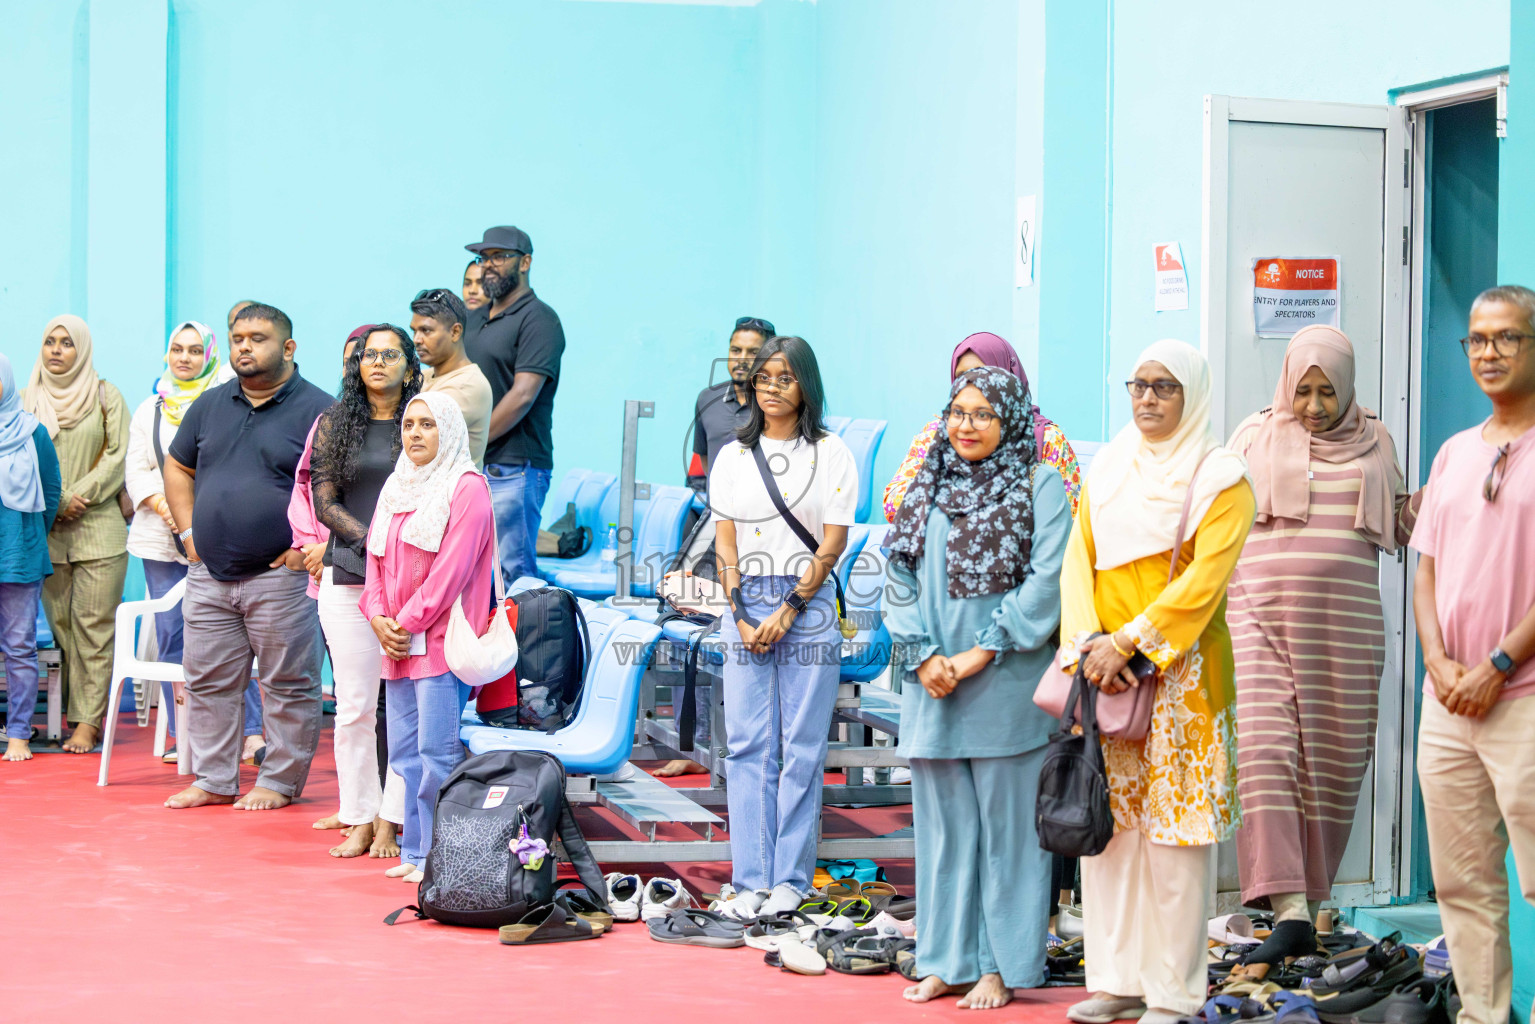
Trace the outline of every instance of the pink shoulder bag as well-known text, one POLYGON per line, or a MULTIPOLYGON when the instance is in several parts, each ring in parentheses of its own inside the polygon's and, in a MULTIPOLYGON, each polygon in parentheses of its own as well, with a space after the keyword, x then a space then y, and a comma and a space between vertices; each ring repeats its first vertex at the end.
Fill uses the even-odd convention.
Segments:
MULTIPOLYGON (((1161 681, 1159 670, 1142 654, 1137 651, 1129 664, 1139 679, 1139 684, 1112 696, 1100 690, 1096 702, 1097 730, 1105 737, 1140 740, 1149 732, 1156 690, 1161 681)), ((1033 699, 1036 705, 1053 718, 1062 718, 1071 694, 1073 675, 1060 667, 1057 653, 1037 685, 1033 699)), ((1203 462, 1202 458, 1187 489, 1169 565, 1168 585, 1176 579, 1176 568, 1186 534, 1195 481, 1203 462)))

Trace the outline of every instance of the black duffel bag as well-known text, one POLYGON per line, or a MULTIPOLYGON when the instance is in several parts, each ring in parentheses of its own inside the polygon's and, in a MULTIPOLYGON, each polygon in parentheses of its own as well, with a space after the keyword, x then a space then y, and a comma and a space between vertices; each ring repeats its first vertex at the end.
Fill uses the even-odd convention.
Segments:
POLYGON ((1065 857, 1088 857, 1102 853, 1114 835, 1114 823, 1109 799, 1107 775, 1096 720, 1097 689, 1086 681, 1080 660, 1057 732, 1051 735, 1039 779, 1036 802, 1036 828, 1041 849, 1065 857), (1073 730, 1079 718, 1082 727, 1079 733, 1073 730))

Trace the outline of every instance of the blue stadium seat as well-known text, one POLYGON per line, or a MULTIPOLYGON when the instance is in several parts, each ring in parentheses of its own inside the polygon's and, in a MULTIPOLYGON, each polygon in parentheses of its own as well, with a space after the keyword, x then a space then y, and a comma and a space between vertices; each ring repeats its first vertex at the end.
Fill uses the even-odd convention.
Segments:
POLYGON ((560 517, 564 515, 569 504, 576 501, 580 485, 592 474, 590 470, 577 468, 568 471, 553 494, 548 497, 544 505, 545 528, 560 517))
POLYGON ((40 598, 39 597, 36 620, 36 644, 39 649, 52 646, 54 642, 54 637, 50 627, 40 598))
MULTIPOLYGON (((631 594, 642 597, 654 596, 657 582, 681 544, 684 521, 695 494, 691 489, 679 486, 653 487, 651 499, 635 501, 635 537, 632 550, 634 571, 631 580, 631 594)), ((583 597, 596 598, 611 596, 616 592, 617 574, 614 568, 601 566, 600 557, 596 565, 556 569, 551 581, 583 597)))
POLYGON ((474 755, 492 750, 541 750, 557 756, 569 772, 605 774, 614 772, 627 761, 632 748, 640 682, 661 632, 653 625, 629 620, 615 610, 586 605, 594 652, 587 669, 582 700, 570 724, 552 734, 529 730, 494 728, 476 724, 463 726, 459 737, 474 755))
POLYGON ((828 430, 840 436, 847 428, 852 421, 850 417, 836 416, 824 416, 823 421, 828 430))
POLYGON ((875 459, 887 422, 883 420, 858 419, 851 422, 840 434, 852 453, 858 468, 859 498, 856 516, 860 523, 869 515, 873 503, 874 485, 873 478, 875 459))
POLYGON ((888 579, 887 574, 888 561, 882 547, 890 527, 879 525, 865 528, 864 541, 857 552, 849 555, 839 564, 838 572, 843 584, 848 614, 859 627, 859 631, 848 643, 844 651, 840 678, 842 682, 865 682, 878 678, 890 660, 892 640, 884 624, 883 601, 888 579))
POLYGON ((592 545, 584 554, 572 559, 544 556, 537 558, 537 564, 541 575, 552 582, 555 573, 562 570, 584 571, 599 566, 601 549, 606 539, 607 523, 617 523, 618 511, 618 489, 615 478, 611 474, 591 472, 578 489, 576 499, 578 524, 590 528, 592 532, 592 545))

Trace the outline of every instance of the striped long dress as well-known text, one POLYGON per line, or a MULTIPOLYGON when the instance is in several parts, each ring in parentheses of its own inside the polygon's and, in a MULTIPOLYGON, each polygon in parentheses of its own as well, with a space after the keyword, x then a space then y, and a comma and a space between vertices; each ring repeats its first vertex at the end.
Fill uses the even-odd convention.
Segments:
MULTIPOLYGON (((1312 901, 1327 899, 1348 842, 1360 787, 1372 755, 1385 641, 1379 586, 1379 548, 1353 527, 1364 477, 1355 463, 1333 464, 1312 460, 1307 522, 1276 520, 1254 524, 1230 584, 1228 616, 1236 666, 1238 757, 1238 787, 1245 820, 1237 835, 1242 902, 1262 907, 1272 894, 1303 893, 1312 901)), ((1408 542, 1419 501, 1403 491, 1396 495, 1396 540, 1400 546, 1408 542)), ((1242 423, 1229 446, 1245 455, 1263 418, 1260 412, 1242 423)))

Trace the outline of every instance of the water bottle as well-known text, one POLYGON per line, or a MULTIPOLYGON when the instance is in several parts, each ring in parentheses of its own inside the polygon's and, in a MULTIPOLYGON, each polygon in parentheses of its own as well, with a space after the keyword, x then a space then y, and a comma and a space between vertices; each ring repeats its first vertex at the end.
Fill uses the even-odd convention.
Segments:
POLYGON ((615 524, 609 523, 605 542, 600 554, 601 567, 605 570, 611 570, 614 566, 616 555, 617 533, 615 524))

